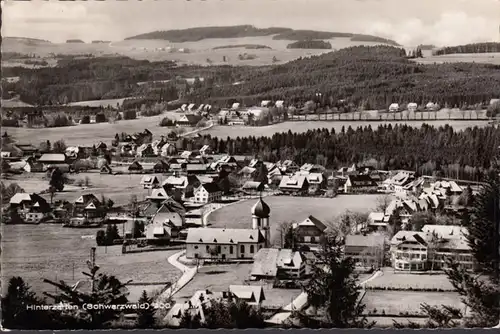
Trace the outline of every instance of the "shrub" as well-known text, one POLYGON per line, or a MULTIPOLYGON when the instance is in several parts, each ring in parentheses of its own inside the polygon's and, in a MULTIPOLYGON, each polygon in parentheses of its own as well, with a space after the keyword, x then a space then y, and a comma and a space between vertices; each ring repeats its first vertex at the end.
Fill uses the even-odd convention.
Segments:
POLYGON ((46 127, 63 127, 72 125, 72 121, 71 120, 65 113, 61 112, 53 114, 51 114, 46 116, 47 124, 46 122, 46 127))
POLYGON ((84 115, 86 116, 83 116, 80 122, 82 124, 90 124, 90 116, 88 115, 84 115))
POLYGON ((488 116, 486 117, 496 117, 500 112, 500 102, 496 102, 488 106, 486 115, 488 116))
POLYGON ((134 110, 127 110, 123 112, 123 119, 125 120, 129 120, 136 119, 137 117, 136 111, 134 110))
POLYGON ((96 123, 101 123, 106 122, 106 117, 104 113, 98 113, 96 116, 96 123))
POLYGON ((8 119, 2 118, 1 123, 2 126, 9 127, 17 127, 19 126, 18 121, 17 119, 8 119))
POLYGON ((160 122, 159 126, 160 125, 162 127, 166 127, 175 126, 175 121, 172 120, 167 117, 164 117, 160 122))

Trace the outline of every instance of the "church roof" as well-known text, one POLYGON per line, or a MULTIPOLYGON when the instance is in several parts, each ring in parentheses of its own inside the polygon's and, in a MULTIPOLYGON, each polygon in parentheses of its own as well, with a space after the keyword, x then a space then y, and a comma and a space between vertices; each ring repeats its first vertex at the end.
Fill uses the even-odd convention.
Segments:
POLYGON ((270 209, 268 205, 260 198, 258 202, 253 206, 251 211, 252 213, 252 215, 256 216, 259 218, 268 218, 270 214, 270 209))

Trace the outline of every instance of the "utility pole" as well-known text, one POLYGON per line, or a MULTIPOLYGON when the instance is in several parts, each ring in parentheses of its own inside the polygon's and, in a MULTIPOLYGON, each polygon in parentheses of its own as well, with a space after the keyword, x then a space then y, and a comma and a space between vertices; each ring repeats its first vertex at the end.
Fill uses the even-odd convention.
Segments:
POLYGON ((90 262, 92 278, 91 283, 91 288, 92 294, 95 290, 95 283, 94 278, 95 272, 94 274, 95 262, 95 255, 96 247, 92 247, 90 253, 90 262))

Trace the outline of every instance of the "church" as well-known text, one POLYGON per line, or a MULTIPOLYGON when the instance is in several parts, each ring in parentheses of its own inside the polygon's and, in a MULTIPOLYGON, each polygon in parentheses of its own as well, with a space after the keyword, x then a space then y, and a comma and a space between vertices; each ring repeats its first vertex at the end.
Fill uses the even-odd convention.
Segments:
POLYGON ((269 206, 260 198, 258 202, 252 207, 252 228, 244 229, 216 228, 189 228, 186 240, 186 258, 191 259, 219 259, 223 260, 248 259, 253 259, 254 255, 262 248, 266 248, 270 247, 270 228, 269 224, 270 210, 269 206))

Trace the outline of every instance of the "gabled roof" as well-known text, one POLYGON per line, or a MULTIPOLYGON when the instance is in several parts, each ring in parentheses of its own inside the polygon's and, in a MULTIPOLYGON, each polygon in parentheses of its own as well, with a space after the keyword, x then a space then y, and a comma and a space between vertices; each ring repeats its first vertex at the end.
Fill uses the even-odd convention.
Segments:
POLYGON ((200 186, 201 187, 203 187, 209 194, 214 193, 221 192, 221 190, 217 184, 215 183, 205 183, 200 186))
POLYGON ((264 293, 262 286, 242 285, 230 285, 229 290, 236 298, 245 300, 251 303, 259 303, 266 299, 264 293))
POLYGON ((246 166, 242 168, 238 173, 240 175, 250 175, 256 172, 256 169, 248 166, 246 166))
POLYGON ((171 234, 171 228, 164 223, 155 223, 153 224, 148 225, 145 227, 146 237, 148 239, 154 239, 158 237, 170 236, 171 234))
POLYGON ((97 197, 93 194, 83 194, 75 200, 75 204, 86 204, 92 202, 99 204, 100 204, 100 202, 97 197))
POLYGON ((259 230, 249 229, 236 229, 214 228, 189 228, 187 236, 186 243, 205 244, 233 244, 235 245, 239 243, 256 243, 264 241, 264 237, 259 230))
POLYGON ((129 165, 128 170, 142 170, 143 168, 141 164, 137 161, 134 161, 133 163, 129 165))
POLYGON ((157 213, 156 213, 152 220, 153 225, 154 224, 168 224, 166 225, 167 227, 170 223, 171 224, 176 227, 182 227, 183 223, 182 217, 181 217, 179 213, 175 212, 159 212, 157 213))
POLYGON ((17 193, 13 196, 12 196, 9 202, 11 204, 20 204, 24 201, 31 201, 31 195, 27 193, 17 193))
POLYGON ((302 189, 304 185, 304 183, 308 181, 304 175, 295 175, 291 177, 284 175, 282 179, 279 186, 281 188, 302 189))
POLYGON ((158 188, 152 190, 150 195, 146 197, 149 199, 168 199, 169 197, 169 196, 164 188, 158 188))
POLYGON ((242 189, 247 190, 252 190, 263 191, 265 186, 263 182, 249 181, 247 181, 242 187, 242 189))
POLYGON ((426 233, 433 233, 437 234, 440 238, 450 239, 454 238, 458 239, 463 238, 469 233, 466 227, 454 225, 423 225, 422 231, 426 233))
POLYGON ((400 244, 404 242, 416 242, 425 246, 427 246, 427 241, 425 240, 429 237, 424 232, 404 231, 399 231, 399 232, 395 234, 391 240, 391 245, 396 245, 400 244))
POLYGON ((324 232, 327 228, 327 226, 318 219, 311 215, 310 215, 303 221, 299 223, 295 223, 292 225, 294 229, 295 228, 309 226, 314 226, 318 228, 321 232, 324 232))
POLYGON ((162 184, 163 186, 167 185, 171 185, 179 187, 186 186, 188 185, 188 178, 185 176, 175 177, 177 176, 169 176, 165 181, 164 180, 162 184))
POLYGON ((140 183, 142 185, 149 185, 158 184, 159 182, 158 178, 156 176, 152 175, 144 175, 141 180, 140 183))
POLYGON ((367 184, 370 186, 377 186, 376 182, 368 175, 349 175, 348 178, 350 181, 353 187, 360 186, 366 186, 367 184))

